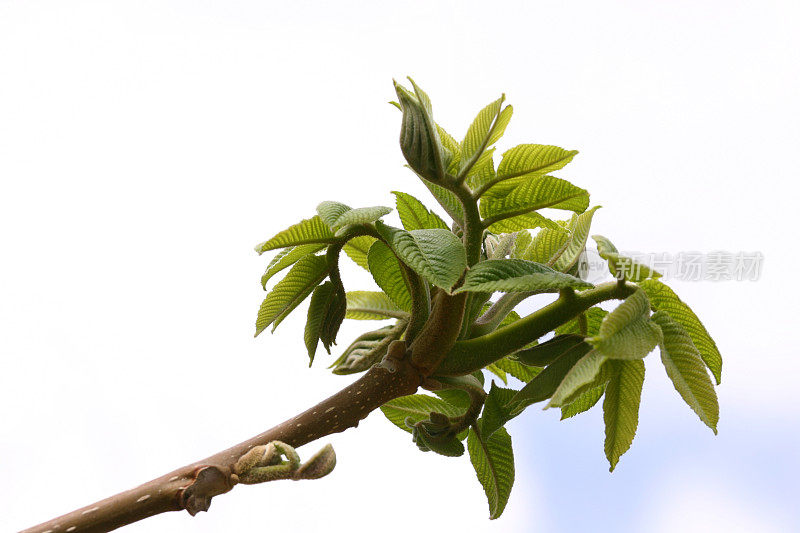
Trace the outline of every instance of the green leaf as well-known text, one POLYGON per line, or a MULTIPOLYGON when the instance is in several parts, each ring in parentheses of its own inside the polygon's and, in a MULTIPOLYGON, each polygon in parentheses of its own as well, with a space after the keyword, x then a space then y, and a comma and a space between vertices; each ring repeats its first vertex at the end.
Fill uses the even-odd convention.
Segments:
POLYGON ((501 380, 505 384, 507 384, 507 377, 506 373, 503 369, 492 363, 486 366, 485 369, 493 374, 501 380))
POLYGON ((368 252, 373 243, 377 240, 373 237, 364 235, 352 238, 344 244, 343 249, 350 259, 366 270, 369 270, 367 259, 368 252))
POLYGON ((509 255, 513 247, 516 237, 516 233, 505 233, 497 235, 487 233, 484 237, 484 247, 485 253, 488 259, 502 259, 509 255))
POLYGON ((403 113, 400 137, 400 145, 404 156, 410 167, 417 173, 426 179, 436 181, 442 179, 449 164, 450 153, 443 148, 440 140, 437 126, 433 120, 430 99, 411 79, 414 90, 414 94, 395 82, 395 87, 403 113))
POLYGON ((573 417, 590 409, 595 405, 603 395, 606 385, 604 384, 589 389, 579 396, 577 399, 561 408, 561 420, 564 420, 573 417))
POLYGON ((521 183, 533 176, 543 175, 560 169, 570 162, 578 152, 574 150, 570 151, 554 146, 531 144, 523 144, 512 148, 504 153, 497 170, 497 183, 490 190, 490 194, 497 196, 503 196, 521 183))
POLYGON ((661 329, 649 319, 650 309, 650 303, 644 290, 637 290, 604 318, 601 324, 597 335, 586 340, 609 359, 639 359, 644 357, 653 350, 662 339, 661 329))
POLYGON ((437 215, 428 209, 417 199, 409 194, 397 191, 392 191, 396 198, 397 210, 404 228, 409 231, 420 229, 441 229, 448 230, 446 223, 437 215))
POLYGON ((403 430, 411 433, 411 429, 406 425, 406 419, 410 417, 410 422, 416 423, 429 418, 431 412, 436 412, 441 413, 449 417, 456 417, 460 415, 461 411, 458 407, 438 398, 431 396, 419 394, 400 397, 385 403, 380 408, 386 418, 398 427, 403 430))
POLYGON ((496 148, 491 148, 484 151, 474 164, 467 174, 465 182, 471 190, 476 190, 483 184, 493 180, 496 176, 493 155, 496 148))
POLYGON ((545 408, 560 407, 572 402, 584 392, 605 382, 609 378, 602 371, 607 359, 605 355, 597 350, 591 350, 577 362, 564 377, 545 408))
POLYGON ((525 383, 526 383, 535 377, 541 371, 537 368, 528 366, 513 358, 507 356, 495 362, 493 365, 525 383))
POLYGON ((433 451, 438 454, 450 457, 458 457, 464 454, 464 446, 456 436, 447 434, 443 435, 432 435, 426 432, 425 425, 412 430, 413 439, 421 451, 433 451))
POLYGON ((273 331, 282 320, 304 300, 327 275, 329 268, 325 257, 311 255, 302 259, 295 264, 284 279, 280 281, 266 297, 260 307, 256 323, 256 337, 272 323, 273 331))
POLYGON ((488 227, 488 230, 495 233, 505 233, 517 231, 525 229, 546 228, 553 229, 559 229, 559 226, 553 221, 536 212, 531 212, 513 217, 500 220, 493 223, 488 227))
POLYGON ((579 345, 585 344, 583 335, 565 334, 559 334, 551 339, 527 349, 516 352, 513 356, 526 365, 537 367, 543 367, 550 364, 563 354, 575 347, 579 345))
POLYGON ((565 248, 553 265, 553 269, 563 272, 567 272, 577 263, 580 256, 584 251, 589 234, 593 216, 595 212, 601 206, 597 206, 579 215, 574 215, 570 225, 571 231, 565 248))
POLYGON ((605 452, 610 464, 610 471, 613 471, 621 456, 629 449, 635 435, 638 424, 638 414, 645 371, 645 366, 643 360, 627 360, 623 361, 610 361, 612 368, 611 377, 606 387, 603 406, 606 436, 605 441, 605 452))
POLYGON ((294 264, 299 260, 324 248, 325 244, 308 244, 287 248, 280 251, 271 261, 261 279, 262 287, 266 290, 266 285, 270 278, 284 269, 294 264))
POLYGON ((662 277, 660 273, 630 258, 620 255, 615 247, 608 238, 598 235, 593 235, 592 237, 596 242, 599 255, 608 262, 609 270, 617 279, 624 279, 637 283, 649 278, 657 278, 662 277))
MULTIPOLYGON (((601 324, 604 318, 608 313, 607 311, 599 307, 592 307, 585 312, 587 324, 587 329, 586 336, 597 336, 601 324)), ((555 329, 556 335, 569 334, 581 334, 580 323, 579 317, 555 329)))
POLYGON ((399 339, 405 330, 408 321, 400 319, 394 324, 361 335, 353 342, 331 366, 334 368, 333 373, 339 375, 347 375, 364 371, 368 369, 374 364, 380 362, 387 352, 390 345, 393 341, 399 339))
POLYGON ((321 339, 324 347, 329 354, 331 345, 335 343, 335 338, 345 314, 345 299, 342 291, 330 282, 325 282, 313 291, 310 303, 304 337, 309 356, 309 367, 313 362, 318 342, 321 339))
POLYGON ((318 215, 312 218, 304 220, 277 234, 268 240, 256 246, 255 250, 260 254, 270 250, 305 244, 317 243, 330 244, 336 240, 334 234, 318 215))
POLYGON ((490 519, 496 519, 501 515, 507 503, 514 481, 514 461, 511 437, 504 428, 500 428, 490 436, 483 438, 471 428, 468 437, 468 448, 471 462, 487 497, 490 510, 490 519))
POLYGON ((465 137, 461 144, 461 159, 460 172, 474 165, 476 161, 492 143, 501 137, 510 119, 510 113, 503 121, 499 121, 502 104, 506 97, 502 95, 499 99, 484 107, 478 114, 468 129, 465 137))
POLYGON ((490 436, 518 414, 513 412, 509 405, 517 391, 497 386, 493 382, 490 391, 485 401, 481 418, 478 423, 482 434, 485 438, 490 436))
POLYGON ((460 278, 466 267, 466 253, 461 240, 448 230, 434 229, 407 231, 391 227, 379 222, 375 224, 378 232, 386 241, 398 257, 411 269, 416 272, 432 284, 449 291, 460 278))
POLYGON ((400 263, 390 248, 380 241, 376 241, 371 247, 368 256, 369 269, 376 283, 401 310, 410 312, 412 305, 412 299, 400 263))
MULTIPOLYGON (((466 390, 452 388, 454 389, 442 389, 435 391, 433 391, 435 395, 459 409, 459 412, 463 413, 471 404, 471 400, 469 394, 466 390)), ((464 433, 464 438, 467 436, 464 433)))
POLYGON ((369 291, 350 291, 346 293, 346 318, 358 320, 385 320, 389 318, 406 318, 409 314, 399 307, 383 292, 369 291))
POLYGON ((487 146, 490 146, 497 142, 503 135, 511 119, 513 112, 513 108, 511 105, 507 105, 500 113, 496 121, 488 140, 487 146))
POLYGON ((319 204, 317 208, 318 216, 334 231, 335 231, 345 226, 355 224, 366 224, 374 222, 387 214, 391 212, 391 208, 381 206, 367 207, 354 209, 342 203, 329 201, 326 201, 319 204))
POLYGON ((532 243, 533 238, 530 232, 526 230, 517 231, 517 235, 514 246, 511 254, 511 258, 520 259, 524 259, 528 248, 532 243))
MULTIPOLYGON (((304 334, 304 339, 309 357, 309 367, 313 362, 322 329, 324 318, 333 299, 334 285, 330 282, 326 282, 315 288, 312 294, 304 334)), ((326 345, 326 350, 330 353, 329 349, 326 345)))
POLYGON ((704 423, 717 433, 717 425, 719 417, 719 406, 715 391, 699 353, 686 330, 666 312, 660 311, 653 315, 652 320, 661 327, 664 339, 660 346, 661 358, 667 373, 679 394, 704 423))
POLYGON ((528 405, 548 399, 553 395, 572 368, 592 349, 586 342, 581 342, 560 355, 515 395, 511 402, 516 405, 516 410, 520 410, 528 405))
POLYGON ((714 376, 717 384, 721 384, 722 357, 714 341, 695 313, 667 286, 656 280, 645 280, 638 285, 645 291, 650 299, 650 303, 655 311, 662 310, 666 312, 677 322, 685 328, 699 352, 703 360, 714 376))
POLYGON ((450 162, 447 169, 450 174, 455 175, 458 171, 461 156, 459 143, 448 133, 443 129, 440 125, 436 124, 437 131, 439 135, 441 144, 446 151, 449 152, 450 162))
POLYGON ((457 224, 463 225, 464 217, 463 208, 458 198, 453 192, 421 177, 424 184, 428 189, 440 205, 457 224))
POLYGON ((538 176, 520 184, 503 197, 488 195, 482 196, 480 204, 480 213, 490 226, 499 220, 514 217, 545 208, 569 210, 580 213, 586 210, 589 204, 589 193, 565 180, 549 176, 538 176))
POLYGON ((498 326, 498 329, 508 325, 515 322, 521 318, 517 312, 512 310, 504 317, 498 326))
POLYGON ((564 288, 585 288, 593 285, 573 276, 559 272, 542 264, 519 259, 508 259, 496 260, 490 259, 477 264, 468 271, 463 284, 456 292, 491 292, 495 291, 510 292, 557 292, 564 288))
POLYGON ((523 259, 529 260, 544 264, 554 264, 560 255, 566 248, 570 236, 569 232, 564 229, 560 228, 543 228, 534 236, 532 242, 526 251, 523 259))
POLYGON ((327 307, 327 312, 325 313, 320 332, 320 339, 328 352, 330 354, 330 347, 336 343, 336 338, 341 325, 344 320, 346 313, 346 298, 344 288, 339 281, 338 286, 334 285, 334 292, 330 298, 331 300, 327 307))

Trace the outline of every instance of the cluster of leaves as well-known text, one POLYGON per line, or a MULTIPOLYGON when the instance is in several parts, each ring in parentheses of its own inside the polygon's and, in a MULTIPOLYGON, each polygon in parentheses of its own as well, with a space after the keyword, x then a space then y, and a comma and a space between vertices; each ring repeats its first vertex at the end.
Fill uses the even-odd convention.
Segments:
MULTIPOLYGON (((568 164, 578 152, 548 145, 524 144, 506 150, 495 166, 495 146, 511 119, 512 107, 501 97, 480 111, 460 143, 433 121, 430 99, 412 80, 413 92, 395 83, 398 100, 395 104, 403 113, 400 144, 409 168, 420 178, 450 218, 450 225, 411 194, 394 191, 401 227, 393 227, 380 220, 392 210, 387 207, 352 208, 339 202, 322 202, 315 215, 283 231, 256 247, 259 253, 282 249, 268 265, 261 284, 289 267, 288 273, 269 291, 258 313, 256 336, 271 324, 273 329, 306 298, 311 295, 304 339, 312 363, 320 340, 329 354, 342 320, 394 320, 392 324, 365 333, 350 344, 332 364, 334 374, 360 373, 381 362, 394 341, 410 342, 421 332, 437 293, 467 296, 459 337, 462 342, 493 334, 526 319, 513 310, 526 297, 541 293, 560 293, 565 300, 596 288, 579 276, 596 206, 590 209, 588 191, 552 174, 568 164), (346 292, 339 277, 339 258, 342 250, 359 266, 370 272, 380 290, 346 292), (571 212, 564 221, 546 216, 541 209, 571 212)), ((511 438, 504 426, 529 406, 546 400, 546 408, 560 408, 562 420, 584 413, 603 399, 606 454, 612 471, 634 438, 645 371, 644 357, 659 346, 662 363, 677 392, 705 424, 716 433, 718 405, 708 368, 719 385, 722 362, 717 346, 693 311, 649 268, 621 255, 607 238, 594 235, 599 254, 606 259, 615 284, 629 288, 627 298, 609 313, 596 305, 553 325, 551 336, 527 339, 524 348, 507 353, 498 348, 496 359, 482 368, 498 377, 503 385, 493 382, 486 393, 482 369, 457 378, 431 375, 433 395, 417 394, 392 400, 380 408, 389 420, 412 435, 420 449, 451 456, 467 452, 488 498, 491 518, 498 518, 506 505, 515 476, 511 438), (508 375, 523 383, 519 391, 509 385, 508 375)))

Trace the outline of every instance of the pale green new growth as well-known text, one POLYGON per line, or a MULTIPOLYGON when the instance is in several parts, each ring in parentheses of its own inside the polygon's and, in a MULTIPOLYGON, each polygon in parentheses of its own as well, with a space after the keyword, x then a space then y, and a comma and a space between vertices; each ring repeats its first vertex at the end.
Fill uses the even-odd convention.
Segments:
POLYGON ((605 355, 597 350, 592 350, 578 360, 564 377, 545 408, 558 407, 569 404, 577 398, 582 393, 591 388, 598 386, 604 382, 601 371, 607 359, 605 355))
MULTIPOLYGON (((435 121, 429 96, 411 80, 411 90, 394 83, 401 113, 400 148, 409 166, 450 219, 446 221, 411 194, 394 191, 399 228, 391 219, 388 206, 353 208, 341 202, 320 202, 316 215, 281 232, 255 248, 260 253, 285 247, 269 262, 261 284, 292 267, 269 293, 259 311, 255 333, 276 325, 311 294, 304 339, 311 362, 320 342, 329 351, 343 320, 394 320, 390 325, 360 334, 331 365, 334 374, 344 375, 374 370, 396 372, 399 364, 413 368, 412 389, 418 383, 436 395, 381 396, 381 411, 394 425, 411 434, 418 449, 450 457, 467 453, 488 499, 491 519, 503 514, 514 480, 513 451, 506 424, 536 402, 559 408, 562 421, 588 411, 602 399, 606 454, 612 471, 635 437, 647 355, 658 345, 665 370, 682 399, 716 434, 719 411, 714 385, 705 370, 707 365, 719 385, 722 361, 714 341, 692 310, 658 279, 659 273, 620 254, 609 239, 595 234, 596 247, 616 280, 594 286, 580 277, 597 206, 591 207, 589 192, 558 174, 579 152, 545 144, 523 144, 508 148, 496 148, 514 112, 503 96, 480 110, 460 143, 435 121), (338 270, 341 251, 371 275, 378 289, 345 292, 338 270), (532 312, 523 317, 514 310, 525 300, 539 293, 558 293, 558 298, 532 312), (551 209, 571 212, 568 219, 550 219, 551 209), (621 301, 610 313, 601 307, 612 301, 621 301)), ((307 478, 325 474, 336 460, 330 451, 300 467, 291 450, 277 442, 272 448, 249 452, 239 460, 240 482, 254 482, 282 477, 307 478)), ((361 401, 369 397, 359 387, 352 407, 363 417, 361 401)))
POLYGON ((487 152, 491 158, 491 151, 486 150, 502 136, 511 118, 510 106, 501 114, 501 106, 505 99, 504 94, 501 98, 490 104, 480 111, 468 130, 460 148, 460 163, 458 175, 461 178, 468 176, 471 169, 482 166, 477 162, 487 152))
POLYGON ((390 318, 408 318, 408 313, 393 302, 386 293, 374 291, 348 291, 346 295, 347 309, 346 314, 346 318, 359 320, 384 320, 390 318))
POLYGON ((533 211, 545 208, 568 210, 580 213, 586 210, 589 204, 589 195, 587 191, 573 185, 565 180, 549 176, 538 176, 528 181, 521 183, 506 195, 501 197, 488 194, 481 199, 480 206, 481 216, 492 223, 501 220, 523 215, 533 211))
POLYGON ((570 235, 558 257, 553 263, 553 268, 559 271, 566 272, 570 270, 578 261, 580 256, 584 252, 594 214, 601 206, 597 206, 579 215, 574 215, 569 224, 570 235))
POLYGON ((410 268, 432 284, 450 291, 459 279, 466 268, 466 256, 463 244, 454 234, 447 230, 435 229, 407 231, 390 227, 381 223, 376 223, 377 231, 396 255, 410 268))
POLYGON ((301 259, 309 255, 314 254, 324 248, 325 244, 306 244, 293 247, 286 248, 277 254, 270 263, 261 279, 262 287, 266 289, 266 284, 274 275, 291 266, 301 259))
POLYGON ((714 376, 718 385, 721 383, 722 358, 715 343, 702 323, 694 312, 668 286, 657 280, 645 280, 639 284, 647 294, 654 310, 663 310, 686 329, 695 346, 699 351, 703 360, 714 376))
POLYGON ((374 222, 391 212, 391 208, 380 206, 353 209, 346 205, 336 202, 327 201, 321 203, 317 208, 318 216, 334 231, 348 225, 359 224, 365 224, 374 222))
POLYGON ((536 234, 527 249, 521 254, 521 258, 551 266, 555 263, 569 244, 570 235, 567 230, 556 225, 555 227, 545 227, 536 234))
POLYGON ((420 229, 442 229, 447 230, 448 226, 440 217, 433 212, 429 210, 417 199, 409 194, 397 191, 392 192, 396 196, 397 210, 404 228, 408 231, 420 229))
POLYGON ((533 177, 556 171, 562 168, 571 161, 579 151, 573 150, 565 150, 556 146, 532 144, 522 144, 510 149, 503 153, 502 159, 497 169, 497 176, 496 183, 489 190, 492 195, 499 196, 507 194, 517 186, 533 177))
POLYGON ((650 312, 649 301, 644 291, 638 290, 604 318, 597 334, 586 340, 606 357, 612 359, 637 359, 642 358, 652 351, 662 339, 661 329, 649 319, 650 312))
POLYGON ((293 447, 280 441, 273 441, 265 445, 256 446, 240 457, 233 467, 234 474, 239 483, 248 484, 254 484, 285 479, 299 480, 304 479, 318 479, 327 475, 333 470, 336 464, 336 455, 331 445, 327 444, 315 454, 305 463, 301 464, 299 456, 293 447))
POLYGON ((539 263, 518 259, 506 259, 502 260, 490 259, 480 263, 468 271, 463 284, 456 292, 468 291, 473 292, 531 292, 535 293, 554 292, 567 288, 581 288, 592 287, 589 283, 570 275, 562 273, 539 263))
POLYGON ((640 360, 610 361, 611 369, 611 376, 606 387, 603 409, 606 428, 605 452, 610 464, 610 471, 613 471, 619 461, 619 457, 629 449, 635 435, 638 424, 638 413, 645 372, 644 362, 640 360))
POLYGON ((369 270, 367 255, 373 243, 375 243, 377 239, 371 236, 364 235, 351 238, 343 245, 343 252, 358 265, 364 269, 369 270))
POLYGON ((640 282, 649 278, 660 278, 661 274, 645 265, 637 262, 630 258, 620 255, 615 247, 610 240, 600 235, 591 236, 596 242, 599 255, 608 261, 609 269, 612 275, 620 279, 625 279, 635 282, 640 282))
POLYGON ((404 311, 410 311, 412 306, 412 299, 407 286, 400 262, 390 248, 381 241, 376 241, 369 250, 367 258, 368 267, 376 283, 396 306, 404 311))
POLYGON ((591 388, 580 395, 572 402, 566 405, 561 408, 561 420, 574 417, 581 413, 585 412, 592 408, 602 397, 605 391, 605 382, 604 384, 591 388))
POLYGON ((304 220, 277 234, 270 239, 260 244, 255 247, 256 251, 260 254, 270 250, 303 244, 318 243, 329 244, 335 240, 333 233, 330 229, 322 220, 319 216, 314 216, 313 218, 304 220))
POLYGON ((381 406, 381 410, 386 417, 399 428, 411 433, 411 429, 406 422, 407 420, 413 424, 428 418, 431 412, 439 412, 449 417, 453 417, 461 415, 464 410, 441 399, 431 396, 419 394, 414 395, 406 396, 388 402, 381 406))
POLYGON ((256 336, 272 324, 274 329, 286 316, 304 300, 325 277, 328 272, 328 265, 325 257, 312 255, 304 258, 296 263, 284 279, 279 282, 267 296, 260 307, 256 324, 256 336))
POLYGON ((715 391, 699 353, 685 329, 664 311, 659 311, 653 315, 653 321, 659 325, 663 333, 663 341, 660 346, 661 350, 661 358, 667 373, 679 394, 705 424, 709 426, 716 435, 719 416, 719 407, 715 391))

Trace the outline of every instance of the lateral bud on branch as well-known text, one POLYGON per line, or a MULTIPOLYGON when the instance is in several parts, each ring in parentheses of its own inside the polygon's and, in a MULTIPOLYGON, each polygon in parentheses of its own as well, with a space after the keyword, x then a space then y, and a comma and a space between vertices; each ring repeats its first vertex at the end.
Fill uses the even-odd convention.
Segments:
POLYGON ((239 458, 233 469, 239 483, 248 484, 255 484, 282 479, 316 479, 326 476, 334 469, 336 462, 336 456, 332 446, 327 444, 315 454, 305 463, 301 463, 298 453, 293 447, 280 441, 273 441, 265 445, 255 446, 239 458))

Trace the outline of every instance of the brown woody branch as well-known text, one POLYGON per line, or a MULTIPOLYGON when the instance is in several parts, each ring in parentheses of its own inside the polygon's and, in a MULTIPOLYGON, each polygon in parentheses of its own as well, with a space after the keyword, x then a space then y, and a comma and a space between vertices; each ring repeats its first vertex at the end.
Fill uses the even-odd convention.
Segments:
POLYGON ((382 363, 374 366, 356 382, 304 412, 250 439, 205 459, 183 467, 137 487, 23 531, 22 533, 99 533, 113 530, 160 513, 185 510, 192 515, 208 509, 213 497, 230 491, 239 481, 232 468, 241 456, 253 447, 280 440, 296 448, 325 436, 354 427, 371 412, 386 402, 415 392, 421 383, 422 377, 405 356, 405 344, 398 342, 393 345, 382 363))

